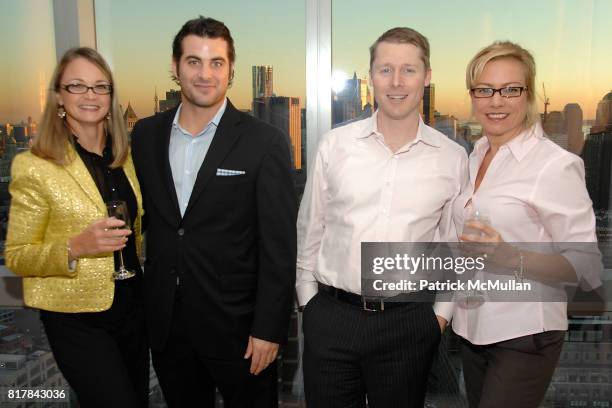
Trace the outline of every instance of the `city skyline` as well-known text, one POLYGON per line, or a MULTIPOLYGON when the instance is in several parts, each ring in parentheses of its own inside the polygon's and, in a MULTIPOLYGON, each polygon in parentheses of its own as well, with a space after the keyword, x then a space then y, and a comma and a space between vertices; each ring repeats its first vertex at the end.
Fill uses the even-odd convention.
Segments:
MULTIPOLYGON (((549 111, 562 111, 567 103, 579 103, 587 120, 594 119, 598 101, 612 89, 612 77, 608 74, 612 63, 612 48, 607 44, 612 35, 612 29, 607 22, 612 13, 612 3, 593 0, 540 1, 536 4, 523 0, 508 4, 501 1, 456 2, 441 0, 426 4, 414 3, 407 7, 404 1, 384 0, 381 6, 370 12, 365 1, 348 2, 337 0, 332 3, 332 46, 333 72, 342 71, 349 78, 355 71, 360 78, 367 76, 369 58, 368 47, 381 32, 395 25, 409 25, 429 36, 432 50, 433 83, 436 87, 436 110, 466 121, 470 110, 470 100, 464 85, 464 67, 475 52, 495 39, 510 39, 518 42, 533 52, 538 66, 537 91, 540 95, 543 81, 550 101, 549 111), (361 24, 354 23, 368 9, 367 29, 361 24), (520 25, 510 16, 520 17, 520 25)), ((204 12, 196 1, 183 1, 178 7, 168 8, 162 0, 124 2, 110 0, 96 3, 97 47, 113 67, 121 103, 126 108, 129 102, 139 118, 153 114, 155 87, 159 93, 178 87, 170 78, 170 47, 173 36, 184 21, 204 12), (135 19, 147 22, 146 26, 133 30, 135 19)), ((277 95, 300 98, 301 105, 305 107, 305 11, 302 2, 285 3, 279 0, 267 0, 265 4, 244 2, 241 13, 234 13, 235 5, 217 4, 206 9, 206 14, 222 20, 230 27, 236 43, 237 57, 235 82, 228 95, 239 109, 252 109, 252 66, 274 66, 274 87, 277 95)), ((8 0, 3 6, 7 11, 0 20, 1 44, 6 47, 8 57, 0 73, 12 79, 0 85, 0 122, 18 122, 30 116, 38 120, 55 59, 51 0, 8 0), (19 33, 19 41, 15 41, 15 33, 19 33)), ((538 99, 539 110, 543 112, 543 99, 538 99)))

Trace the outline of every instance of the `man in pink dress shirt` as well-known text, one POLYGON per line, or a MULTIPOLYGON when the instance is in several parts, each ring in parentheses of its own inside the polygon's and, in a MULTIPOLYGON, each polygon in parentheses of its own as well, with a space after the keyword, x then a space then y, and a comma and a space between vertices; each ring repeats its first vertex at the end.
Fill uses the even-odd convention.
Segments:
POLYGON ((419 108, 425 87, 430 84, 429 45, 425 37, 410 28, 394 28, 384 33, 370 48, 370 79, 378 109, 371 117, 333 130, 322 138, 301 204, 298 220, 297 294, 300 306, 304 306, 303 329, 305 338, 304 355, 304 379, 307 405, 319 408, 338 407, 379 407, 423 407, 427 376, 445 321, 436 317, 431 301, 371 302, 361 296, 361 242, 430 242, 436 240, 457 240, 451 217, 452 203, 467 182, 467 156, 464 149, 439 132, 425 125, 420 117, 419 108))

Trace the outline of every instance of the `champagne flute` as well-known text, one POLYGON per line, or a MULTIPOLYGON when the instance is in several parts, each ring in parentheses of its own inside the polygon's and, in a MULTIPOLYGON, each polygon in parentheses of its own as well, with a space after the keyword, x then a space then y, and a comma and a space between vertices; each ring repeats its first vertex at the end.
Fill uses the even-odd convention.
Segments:
MULTIPOLYGON (((131 222, 126 202, 119 200, 114 200, 106 203, 109 216, 124 221, 125 225, 122 227, 118 227, 115 229, 122 229, 124 228, 131 229, 131 222)), ((113 273, 114 280, 124 280, 135 276, 135 272, 126 268, 123 259, 122 250, 119 250, 119 267, 113 273)))

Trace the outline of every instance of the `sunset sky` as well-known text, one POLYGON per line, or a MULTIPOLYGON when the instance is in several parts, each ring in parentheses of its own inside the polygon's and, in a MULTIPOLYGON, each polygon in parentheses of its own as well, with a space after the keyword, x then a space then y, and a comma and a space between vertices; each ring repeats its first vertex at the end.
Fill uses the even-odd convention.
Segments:
MULTIPOLYGON (((597 102, 612 89, 612 2, 605 0, 469 0, 432 0, 427 2, 404 0, 334 0, 332 15, 332 46, 333 70, 365 77, 368 69, 368 46, 386 29, 396 26, 407 26, 417 29, 430 39, 432 53, 433 82, 436 87, 436 110, 466 120, 469 115, 469 101, 464 86, 464 73, 467 62, 479 49, 495 40, 506 39, 520 43, 534 54, 538 67, 538 93, 544 81, 551 104, 548 110, 561 110, 569 102, 580 103, 586 119, 594 118, 597 102)), ((303 1, 262 0, 258 1, 247 0, 212 3, 193 0, 169 2, 162 0, 96 0, 96 29, 98 48, 113 67, 120 99, 125 108, 130 101, 139 118, 152 114, 155 87, 161 100, 165 97, 165 91, 177 86, 169 78, 172 38, 186 20, 201 14, 222 20, 228 25, 235 40, 237 53, 236 78, 229 95, 238 108, 251 108, 251 65, 274 65, 274 92, 278 95, 300 97, 305 107, 305 6, 303 1)), ((0 18, 0 44, 3 56, 0 87, 0 122, 17 122, 31 116, 38 120, 44 95, 55 61, 54 33, 51 0, 2 0, 2 14, 0 18)))

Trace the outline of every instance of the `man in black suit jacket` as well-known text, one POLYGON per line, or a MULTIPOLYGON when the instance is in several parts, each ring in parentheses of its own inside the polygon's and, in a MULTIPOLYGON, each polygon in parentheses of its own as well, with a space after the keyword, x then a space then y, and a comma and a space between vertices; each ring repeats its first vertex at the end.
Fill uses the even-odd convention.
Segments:
POLYGON ((227 26, 213 19, 200 17, 186 23, 174 39, 172 68, 175 79, 181 86, 182 102, 179 108, 138 121, 132 133, 134 159, 145 201, 146 242, 145 283, 149 334, 154 366, 169 407, 214 406, 215 387, 219 389, 227 407, 277 407, 276 360, 279 345, 285 341, 292 304, 295 275, 297 203, 286 136, 279 130, 237 110, 225 96, 232 79, 235 55, 233 42, 227 26))

